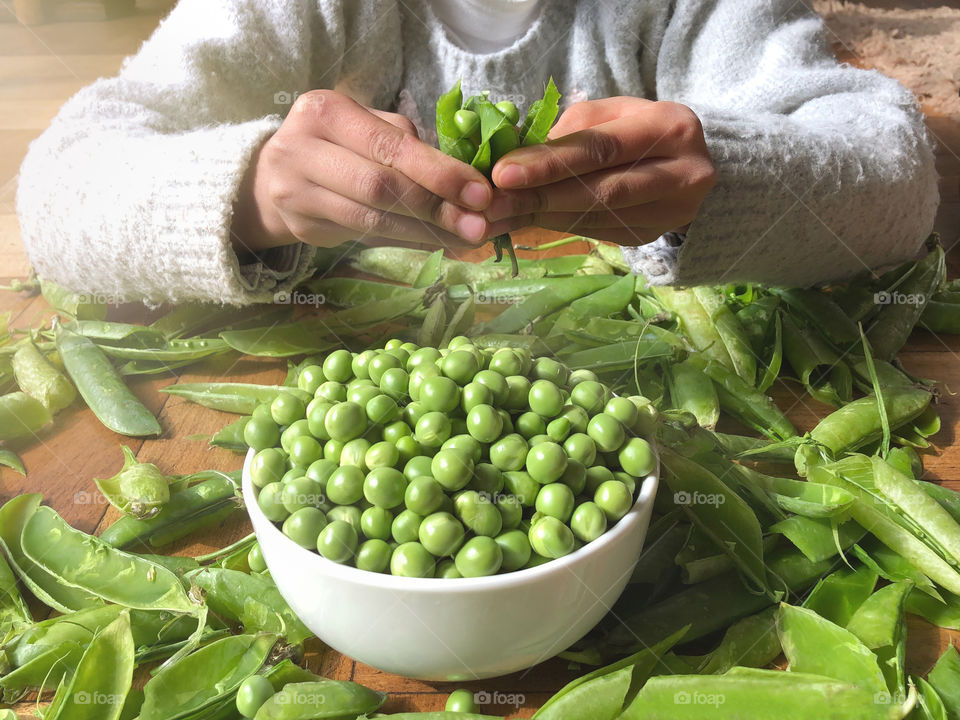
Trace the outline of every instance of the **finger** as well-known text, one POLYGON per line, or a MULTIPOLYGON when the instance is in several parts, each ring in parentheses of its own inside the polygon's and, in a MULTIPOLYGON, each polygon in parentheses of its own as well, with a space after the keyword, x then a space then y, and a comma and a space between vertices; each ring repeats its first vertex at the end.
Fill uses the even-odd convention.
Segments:
POLYGON ((489 221, 497 221, 511 216, 542 212, 577 211, 591 210, 597 208, 618 209, 658 200, 682 187, 680 171, 683 160, 657 158, 595 172, 535 188, 512 190, 496 189, 493 200, 484 214, 489 221))
POLYGON ((677 156, 693 130, 694 121, 677 112, 658 112, 654 113, 636 113, 611 120, 549 141, 542 145, 520 148, 504 156, 493 169, 493 181, 496 186, 504 188, 536 187, 618 165, 633 164, 644 159, 677 156))
POLYGON ((400 129, 406 133, 414 137, 419 139, 419 132, 413 122, 408 118, 401 114, 384 111, 373 108, 367 108, 368 111, 376 116, 400 129))
POLYGON ((325 141, 316 141, 316 150, 303 155, 317 158, 303 167, 307 178, 314 183, 361 204, 415 218, 443 228, 469 242, 482 243, 487 233, 487 220, 479 213, 466 210, 432 193, 395 169, 376 164, 336 144, 325 141))
POLYGON ((655 102, 646 99, 638 98, 609 97, 590 101, 575 103, 562 113, 551 130, 548 137, 552 139, 563 136, 584 128, 591 127, 610 121, 620 116, 624 103, 628 101, 635 106, 655 102))
POLYGON ((420 220, 385 210, 369 207, 319 186, 312 186, 305 189, 296 196, 287 200, 283 211, 284 219, 293 234, 301 241, 316 245, 327 245, 365 237, 380 237, 441 247, 464 247, 465 243, 457 236, 441 228, 420 220))
POLYGON ((314 129, 322 138, 340 145, 378 164, 394 168, 433 193, 451 202, 476 210, 483 210, 492 198, 492 190, 488 181, 478 170, 420 141, 386 121, 368 112, 365 108, 346 96, 330 92, 314 115, 314 129))

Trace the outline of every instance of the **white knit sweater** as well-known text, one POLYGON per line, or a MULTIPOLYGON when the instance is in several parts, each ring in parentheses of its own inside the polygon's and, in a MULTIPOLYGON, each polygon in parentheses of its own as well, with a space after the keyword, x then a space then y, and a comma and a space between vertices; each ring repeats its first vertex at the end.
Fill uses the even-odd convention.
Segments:
POLYGON ((662 242, 624 253, 652 282, 686 284, 745 281, 800 285, 842 277, 911 257, 932 226, 938 196, 933 159, 914 100, 901 85, 876 73, 840 66, 830 57, 821 21, 793 0, 550 0, 540 4, 530 29, 508 47, 490 54, 473 54, 457 45, 424 0, 183 0, 115 78, 101 79, 67 102, 46 132, 32 144, 21 169, 17 203, 25 245, 36 271, 75 290, 150 301, 203 299, 235 304, 266 300, 303 279, 311 270, 312 250, 298 245, 271 251, 263 264, 239 265, 229 239, 233 200, 252 153, 277 129, 293 95, 314 88, 335 88, 379 109, 400 108, 423 128, 431 129, 434 99, 461 77, 467 91, 489 90, 530 102, 553 74, 566 103, 621 94, 679 101, 699 113, 719 176, 678 254, 662 242))

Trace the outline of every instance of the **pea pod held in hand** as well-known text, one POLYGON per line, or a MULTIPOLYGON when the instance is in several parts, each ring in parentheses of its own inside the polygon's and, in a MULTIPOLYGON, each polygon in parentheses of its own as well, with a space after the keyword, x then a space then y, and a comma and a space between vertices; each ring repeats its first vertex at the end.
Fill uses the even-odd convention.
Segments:
POLYGON ((161 434, 161 428, 155 417, 128 389, 110 362, 90 339, 72 332, 61 326, 56 330, 56 345, 66 369, 84 400, 100 421, 109 429, 121 434, 135 436, 153 436, 161 434))

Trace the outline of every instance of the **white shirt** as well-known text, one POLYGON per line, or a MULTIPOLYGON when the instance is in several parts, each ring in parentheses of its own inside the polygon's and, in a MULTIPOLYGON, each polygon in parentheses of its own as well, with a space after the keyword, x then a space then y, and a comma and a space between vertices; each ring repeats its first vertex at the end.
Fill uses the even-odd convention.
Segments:
POLYGON ((536 19, 539 0, 427 0, 434 12, 453 40, 465 50, 476 53, 493 53, 508 47, 525 34, 536 19))

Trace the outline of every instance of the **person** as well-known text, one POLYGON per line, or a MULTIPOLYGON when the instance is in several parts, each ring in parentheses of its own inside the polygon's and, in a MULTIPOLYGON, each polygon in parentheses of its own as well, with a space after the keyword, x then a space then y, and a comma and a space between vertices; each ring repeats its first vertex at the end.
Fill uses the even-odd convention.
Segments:
POLYGON ((932 151, 914 98, 894 80, 835 62, 820 18, 791 0, 182 0, 116 77, 99 80, 73 97, 30 148, 21 168, 17 204, 26 250, 37 272, 75 290, 147 301, 267 302, 313 273, 314 250, 357 238, 471 248, 507 230, 534 225, 620 243, 629 264, 655 285, 749 282, 794 286, 833 281, 913 257, 932 226, 938 198, 932 151), (489 183, 479 172, 432 147, 434 102, 460 78, 467 94, 485 90, 524 107, 541 94, 550 75, 564 95, 561 115, 546 145, 518 150, 500 159, 489 183))

